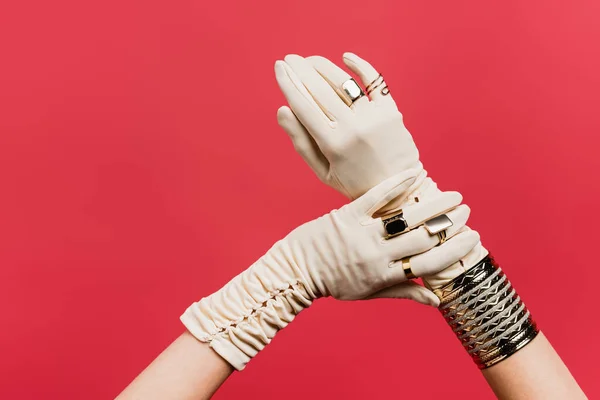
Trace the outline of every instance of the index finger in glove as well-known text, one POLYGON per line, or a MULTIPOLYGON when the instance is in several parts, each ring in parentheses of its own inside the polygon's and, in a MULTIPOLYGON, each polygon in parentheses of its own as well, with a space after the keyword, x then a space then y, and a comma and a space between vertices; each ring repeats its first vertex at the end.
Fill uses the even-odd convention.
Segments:
POLYGON ((450 210, 460 205, 463 199, 462 195, 458 192, 452 191, 438 193, 423 201, 414 204, 404 209, 403 215, 410 229, 420 225, 426 221, 432 218, 450 210))
POLYGON ((331 121, 315 101, 305 87, 300 79, 295 73, 290 66, 283 61, 279 60, 275 63, 275 69, 276 79, 281 90, 289 104, 293 112, 312 135, 322 149, 324 144, 329 143, 329 139, 333 130, 331 125, 331 121))
POLYGON ((308 60, 298 55, 290 54, 283 59, 292 69, 315 100, 329 118, 333 121, 349 116, 351 112, 349 108, 328 82, 322 77, 308 60))
MULTIPOLYGON (((435 217, 445 213, 455 208, 461 204, 463 197, 459 192, 448 191, 450 192, 441 192, 430 197, 427 200, 412 204, 401 210, 401 216, 405 224, 406 230, 397 237, 403 237, 409 231, 421 225, 425 222, 435 217)), ((387 236, 384 221, 392 217, 400 213, 385 217, 372 218, 373 222, 379 224, 382 236, 387 236)), ((399 191, 398 195, 402 194, 399 191)), ((390 197, 389 195, 386 199, 390 197)))
MULTIPOLYGON (((431 234, 423 224, 417 228, 413 229, 408 232, 389 239, 382 239, 386 254, 393 260, 400 260, 406 257, 425 252, 440 244, 441 240, 437 234, 431 234)), ((446 236, 446 241, 467 229, 465 226, 470 214, 470 208, 463 204, 450 211, 441 211, 452 221, 452 225, 445 229, 446 236)), ((430 210, 433 212, 440 212, 441 208, 430 210)))

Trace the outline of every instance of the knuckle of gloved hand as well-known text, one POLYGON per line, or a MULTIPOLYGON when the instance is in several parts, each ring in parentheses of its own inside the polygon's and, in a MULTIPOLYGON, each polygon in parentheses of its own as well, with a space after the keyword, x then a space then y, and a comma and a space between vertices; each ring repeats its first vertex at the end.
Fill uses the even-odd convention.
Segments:
POLYGON ((386 286, 385 278, 386 277, 372 274, 365 274, 361 280, 361 285, 364 287, 369 289, 369 291, 376 291, 386 286))
POLYGON ((348 158, 348 155, 354 146, 354 143, 351 137, 345 137, 334 143, 329 146, 327 153, 327 157, 333 162, 341 160, 348 158))
MULTIPOLYGON (((361 252, 360 256, 364 262, 366 266, 370 265, 374 262, 381 258, 380 252, 379 249, 374 246, 364 246, 364 244, 363 243, 364 248, 361 252)), ((356 242, 356 246, 361 246, 361 244, 356 242)))
POLYGON ((341 153, 346 138, 343 136, 332 135, 330 136, 326 136, 322 137, 318 142, 318 146, 325 156, 329 158, 341 153))
POLYGON ((371 142, 372 140, 367 129, 362 129, 359 127, 349 134, 344 142, 344 152, 353 149, 357 149, 367 148, 367 146, 372 146, 371 142))

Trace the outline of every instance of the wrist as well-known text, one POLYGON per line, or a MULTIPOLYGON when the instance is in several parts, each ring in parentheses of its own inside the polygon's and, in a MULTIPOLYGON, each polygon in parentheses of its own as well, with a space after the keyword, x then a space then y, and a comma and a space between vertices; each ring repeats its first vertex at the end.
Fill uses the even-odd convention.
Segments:
POLYGON ((440 298, 439 310, 470 356, 481 369, 487 368, 500 362, 509 357, 527 345, 538 334, 538 329, 529 311, 514 289, 504 273, 491 256, 487 256, 469 270, 433 292, 440 298))
POLYGON ((242 370, 249 361, 271 341, 278 331, 286 327, 300 311, 311 305, 314 298, 304 283, 292 274, 291 269, 274 266, 276 257, 272 256, 269 252, 247 270, 237 276, 217 292, 189 306, 180 318, 190 333, 199 340, 206 343, 237 370, 242 370))

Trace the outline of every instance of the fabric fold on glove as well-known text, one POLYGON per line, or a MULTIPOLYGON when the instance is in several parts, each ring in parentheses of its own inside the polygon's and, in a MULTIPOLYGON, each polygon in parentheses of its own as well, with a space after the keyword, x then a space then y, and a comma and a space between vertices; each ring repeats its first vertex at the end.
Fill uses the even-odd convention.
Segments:
POLYGON ((191 334, 201 341, 207 343, 236 369, 242 370, 249 361, 270 342, 278 331, 286 327, 300 311, 311 305, 315 296, 306 289, 308 285, 296 276, 287 272, 273 257, 273 252, 266 254, 245 272, 237 276, 216 293, 193 304, 181 315, 181 320, 191 334))

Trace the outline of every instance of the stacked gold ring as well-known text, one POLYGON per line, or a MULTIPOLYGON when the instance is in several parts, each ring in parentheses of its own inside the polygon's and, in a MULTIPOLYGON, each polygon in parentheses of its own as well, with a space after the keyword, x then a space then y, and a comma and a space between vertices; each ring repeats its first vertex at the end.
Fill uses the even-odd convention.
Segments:
POLYGON ((442 230, 436 234, 440 240, 440 244, 443 244, 447 239, 447 232, 446 230, 442 230))
POLYGON ((383 76, 379 73, 378 77, 373 80, 365 89, 367 95, 371 94, 373 91, 383 85, 385 86, 381 89, 381 94, 384 95, 388 95, 389 93, 389 89, 387 85, 385 83, 383 76))
POLYGON ((402 259, 402 267, 407 279, 415 279, 417 278, 412 271, 410 264, 410 257, 405 257, 407 258, 402 259))

